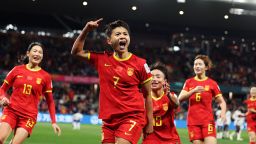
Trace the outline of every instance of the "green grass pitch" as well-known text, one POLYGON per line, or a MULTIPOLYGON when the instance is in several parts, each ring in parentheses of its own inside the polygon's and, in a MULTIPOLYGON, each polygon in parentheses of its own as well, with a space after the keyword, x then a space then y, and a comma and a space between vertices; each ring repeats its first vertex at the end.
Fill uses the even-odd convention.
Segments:
MULTIPOLYGON (((81 130, 73 130, 71 124, 59 124, 62 129, 62 135, 58 137, 58 136, 54 134, 53 130, 51 127, 50 123, 37 123, 36 127, 34 128, 32 136, 25 141, 24 144, 100 144, 101 142, 101 127, 96 125, 81 125, 81 130)), ((224 139, 218 140, 218 144, 248 144, 248 137, 246 131, 243 131, 242 135, 243 141, 239 141, 233 140, 233 141, 226 139, 224 139)), ((188 138, 187 129, 178 129, 178 132, 180 136, 182 143, 183 144, 191 144, 188 138)), ((7 144, 9 140, 5 143, 7 144)))

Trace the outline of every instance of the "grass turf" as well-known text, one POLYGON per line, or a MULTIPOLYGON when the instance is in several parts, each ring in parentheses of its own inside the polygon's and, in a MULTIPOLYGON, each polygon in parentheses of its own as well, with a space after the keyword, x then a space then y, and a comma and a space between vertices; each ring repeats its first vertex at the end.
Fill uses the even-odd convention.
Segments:
MULTIPOLYGON (((62 135, 58 137, 58 136, 54 134, 53 130, 51 127, 50 123, 37 123, 30 138, 29 138, 23 143, 26 144, 100 144, 101 142, 101 127, 97 125, 81 125, 81 130, 73 130, 71 124, 59 124, 62 130, 62 135)), ((224 139, 218 140, 218 144, 248 144, 248 137, 246 131, 243 131, 242 135, 243 141, 238 141, 234 140, 232 141, 228 139, 224 139)), ((178 129, 178 132, 180 136, 182 143, 183 144, 191 144, 188 138, 187 129, 178 129)), ((9 139, 8 141, 5 143, 8 143, 9 139)))

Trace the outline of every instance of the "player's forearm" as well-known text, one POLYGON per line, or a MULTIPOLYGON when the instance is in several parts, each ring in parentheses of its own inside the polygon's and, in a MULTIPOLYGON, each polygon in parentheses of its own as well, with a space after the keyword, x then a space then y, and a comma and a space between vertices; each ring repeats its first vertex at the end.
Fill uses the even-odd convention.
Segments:
POLYGON ((84 28, 80 34, 75 41, 72 48, 71 53, 73 55, 75 55, 80 52, 83 51, 84 44, 88 33, 89 33, 86 27, 84 27, 84 28))
POLYGON ((173 103, 175 108, 177 108, 179 105, 180 104, 178 99, 177 96, 173 95, 175 94, 168 93, 168 97, 170 98, 172 103, 173 103))
POLYGON ((193 90, 192 90, 188 92, 184 90, 182 90, 178 98, 179 102, 181 102, 187 99, 194 93, 193 90))
POLYGON ((225 100, 221 97, 221 100, 218 102, 221 109, 221 114, 224 115, 225 115, 226 111, 226 104, 225 100))
POLYGON ((153 106, 152 99, 150 95, 149 94, 146 98, 146 100, 145 104, 147 117, 148 123, 153 124, 153 106))
POLYGON ((55 110, 55 106, 53 98, 52 93, 47 93, 46 95, 46 99, 47 103, 50 116, 52 123, 56 123, 56 119, 55 114, 56 113, 55 110))

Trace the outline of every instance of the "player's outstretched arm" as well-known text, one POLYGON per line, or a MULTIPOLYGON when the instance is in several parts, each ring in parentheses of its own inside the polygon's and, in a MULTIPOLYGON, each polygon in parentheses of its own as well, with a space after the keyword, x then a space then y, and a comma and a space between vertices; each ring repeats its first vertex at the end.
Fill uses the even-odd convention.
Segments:
POLYGON ((147 118, 147 124, 144 129, 144 133, 147 134, 149 134, 153 132, 153 107, 152 98, 150 94, 151 92, 151 81, 146 82, 143 86, 144 90, 143 88, 143 92, 145 99, 145 103, 147 118))
POLYGON ((99 23, 104 19, 102 18, 99 19, 95 21, 91 21, 87 22, 87 23, 80 34, 76 39, 71 50, 71 54, 76 56, 82 59, 88 60, 89 56, 89 53, 84 51, 83 49, 87 34, 91 31, 95 29, 99 26, 99 23))

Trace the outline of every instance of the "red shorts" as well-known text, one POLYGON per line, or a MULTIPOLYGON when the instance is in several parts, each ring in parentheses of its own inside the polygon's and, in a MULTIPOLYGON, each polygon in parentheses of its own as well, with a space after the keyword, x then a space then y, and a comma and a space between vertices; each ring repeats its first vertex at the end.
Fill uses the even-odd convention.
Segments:
POLYGON ((152 133, 153 134, 149 134, 145 139, 144 138, 142 144, 181 144, 180 140, 178 139, 168 140, 164 139, 160 139, 156 134, 152 133))
POLYGON ((216 137, 216 130, 214 122, 212 123, 211 123, 200 125, 188 125, 188 129, 190 141, 197 140, 202 140, 207 137, 210 136, 217 138, 216 137))
POLYGON ((125 115, 124 115, 117 117, 111 119, 103 120, 102 131, 102 143, 115 143, 115 138, 118 137, 122 138, 127 140, 133 144, 137 144, 140 138, 142 133, 142 129, 144 128, 146 120, 145 117, 144 113, 137 113, 139 114, 125 115))
POLYGON ((247 131, 250 132, 256 132, 256 122, 254 121, 247 121, 247 131))
POLYGON ((5 122, 9 124, 14 131, 17 128, 21 127, 25 129, 29 134, 29 136, 32 132, 32 128, 33 129, 36 123, 36 120, 30 117, 26 117, 18 115, 15 111, 15 110, 10 109, 6 108, 5 108, 2 115, 1 120, 1 122, 5 122))

